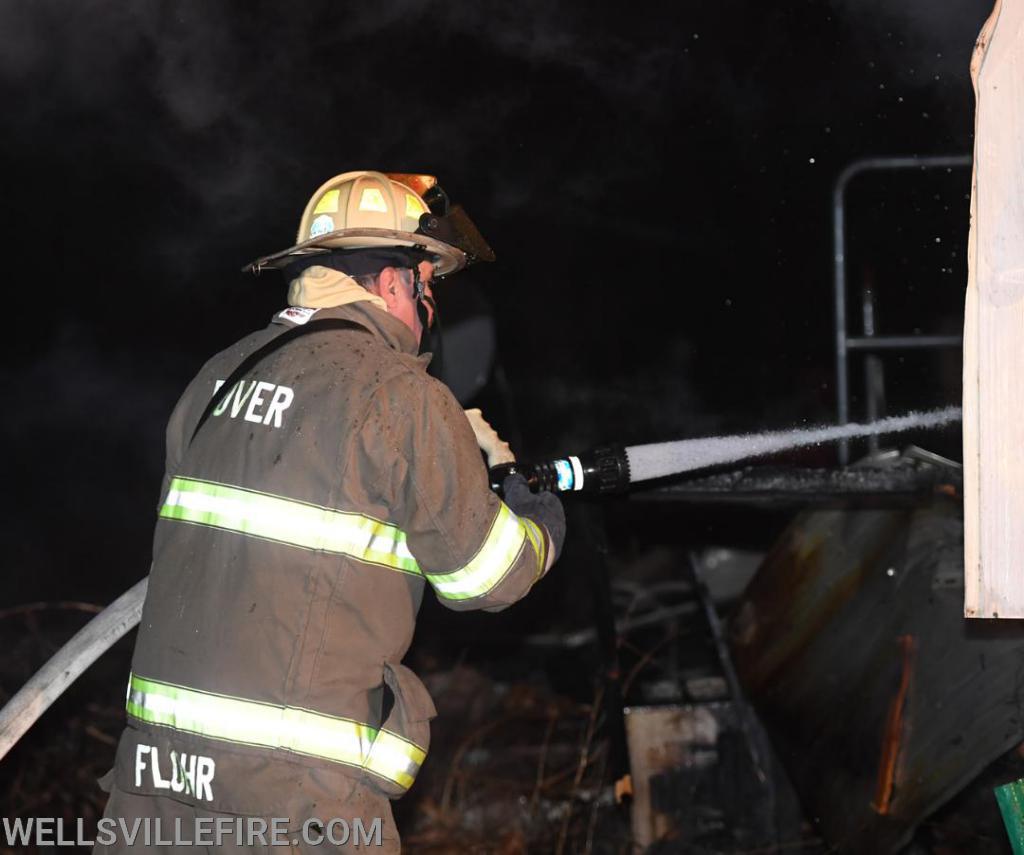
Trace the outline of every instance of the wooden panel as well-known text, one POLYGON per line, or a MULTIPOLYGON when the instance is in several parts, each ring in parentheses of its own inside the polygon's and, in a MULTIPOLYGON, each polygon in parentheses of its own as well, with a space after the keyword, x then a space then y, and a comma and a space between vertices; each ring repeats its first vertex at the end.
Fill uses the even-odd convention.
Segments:
POLYGON ((976 97, 975 147, 969 277, 965 309, 964 380, 965 544, 965 616, 1024 618, 1024 340, 1024 0, 999 0, 979 37, 971 67, 976 97))

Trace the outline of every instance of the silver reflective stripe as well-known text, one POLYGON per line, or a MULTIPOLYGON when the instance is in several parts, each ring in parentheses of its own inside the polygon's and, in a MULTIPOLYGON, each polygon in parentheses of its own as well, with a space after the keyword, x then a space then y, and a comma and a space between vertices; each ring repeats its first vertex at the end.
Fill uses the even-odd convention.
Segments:
POLYGON ((260 492, 202 480, 176 477, 172 480, 167 498, 159 513, 162 518, 209 526, 312 550, 335 553, 409 573, 420 574, 420 569, 407 544, 405 533, 394 526, 358 513, 341 511, 260 492))
POLYGON ((500 503, 498 511, 484 542, 474 557, 462 568, 448 573, 428 573, 427 578, 440 597, 455 600, 469 599, 487 594, 499 584, 516 562, 527 543, 532 545, 538 570, 535 575, 539 576, 544 566, 544 539, 538 528, 532 522, 518 517, 504 503, 500 503))
POLYGON ((363 768, 405 789, 411 786, 426 755, 422 748, 387 730, 378 730, 366 724, 294 707, 280 706, 201 691, 145 678, 131 674, 126 708, 129 714, 142 721, 218 740, 296 753, 363 768))

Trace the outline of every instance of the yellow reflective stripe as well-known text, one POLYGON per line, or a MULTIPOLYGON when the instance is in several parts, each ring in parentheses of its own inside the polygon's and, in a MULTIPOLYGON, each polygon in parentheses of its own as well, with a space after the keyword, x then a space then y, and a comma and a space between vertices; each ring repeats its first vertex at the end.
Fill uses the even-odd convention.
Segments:
POLYGON ((185 688, 131 674, 126 711, 139 720, 218 740, 292 752, 363 768, 406 789, 411 785, 426 755, 420 747, 386 730, 378 730, 368 725, 299 708, 280 706, 185 688))
POLYGON ((420 574, 420 569, 408 547, 405 533, 394 526, 357 513, 341 511, 255 491, 201 480, 177 477, 172 480, 167 498, 159 513, 162 518, 209 526, 307 549, 335 553, 409 573, 420 574))
POLYGON ((484 595, 497 586, 515 563, 528 538, 528 530, 523 520, 514 514, 505 504, 501 503, 487 536, 477 554, 462 568, 448 573, 428 574, 427 578, 441 597, 458 600, 468 599, 484 595))
POLYGON ((363 764, 366 769, 381 777, 394 782, 407 789, 411 786, 425 757, 425 753, 417 746, 386 730, 379 731, 370 748, 369 755, 363 764))
POLYGON ((546 563, 546 540, 540 527, 531 520, 522 517, 522 521, 525 526, 527 536, 530 540, 537 558, 537 577, 543 574, 546 563))

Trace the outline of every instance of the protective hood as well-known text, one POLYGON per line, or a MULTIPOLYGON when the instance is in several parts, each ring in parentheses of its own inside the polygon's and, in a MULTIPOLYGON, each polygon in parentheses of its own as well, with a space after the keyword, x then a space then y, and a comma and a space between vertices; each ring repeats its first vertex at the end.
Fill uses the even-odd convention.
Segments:
POLYGON ((368 302, 387 313, 387 305, 381 297, 372 294, 344 272, 320 266, 310 266, 289 283, 288 298, 289 305, 313 309, 332 308, 362 301, 368 302))

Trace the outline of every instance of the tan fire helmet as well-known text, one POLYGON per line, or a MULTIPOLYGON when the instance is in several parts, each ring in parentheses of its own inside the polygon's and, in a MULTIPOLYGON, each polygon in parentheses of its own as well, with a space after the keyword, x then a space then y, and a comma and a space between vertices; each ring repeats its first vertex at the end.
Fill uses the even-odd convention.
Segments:
POLYGON ((319 187, 309 200, 301 219, 295 245, 277 253, 257 259, 244 269, 258 274, 262 269, 284 267, 297 257, 326 252, 332 249, 353 249, 383 247, 416 247, 434 255, 435 276, 451 274, 476 261, 494 261, 494 254, 459 205, 450 205, 435 176, 362 170, 343 173, 332 178, 319 187))

